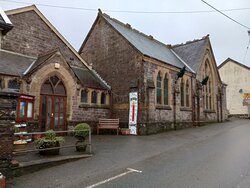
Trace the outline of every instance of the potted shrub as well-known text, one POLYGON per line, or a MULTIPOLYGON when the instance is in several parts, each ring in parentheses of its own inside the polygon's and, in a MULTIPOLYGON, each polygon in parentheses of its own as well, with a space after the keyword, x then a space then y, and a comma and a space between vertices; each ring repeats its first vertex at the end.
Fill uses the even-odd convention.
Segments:
POLYGON ((57 148, 54 147, 60 147, 60 142, 62 142, 64 140, 63 137, 57 136, 56 135, 55 131, 51 130, 47 130, 49 131, 46 131, 45 136, 36 140, 35 143, 36 148, 39 149, 41 149, 56 148, 55 149, 46 150, 42 150, 38 152, 42 155, 55 155, 59 154, 59 148, 57 148))
POLYGON ((74 135, 77 139, 76 144, 76 150, 79 151, 86 151, 87 143, 85 141, 89 134, 90 126, 86 123, 79 123, 81 124, 77 124, 74 129, 74 135))

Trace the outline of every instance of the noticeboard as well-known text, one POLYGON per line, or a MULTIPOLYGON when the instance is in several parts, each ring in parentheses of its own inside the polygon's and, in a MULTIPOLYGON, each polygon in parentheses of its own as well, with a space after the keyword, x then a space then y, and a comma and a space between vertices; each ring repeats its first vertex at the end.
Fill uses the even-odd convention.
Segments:
POLYGON ((136 92, 131 92, 129 95, 130 106, 129 111, 129 124, 130 134, 135 135, 137 135, 137 120, 138 104, 138 93, 136 92))

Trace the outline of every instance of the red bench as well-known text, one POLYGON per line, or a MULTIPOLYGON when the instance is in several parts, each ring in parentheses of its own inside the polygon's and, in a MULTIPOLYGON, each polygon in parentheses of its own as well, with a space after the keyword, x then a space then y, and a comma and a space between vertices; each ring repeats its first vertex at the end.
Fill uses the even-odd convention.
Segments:
POLYGON ((118 136, 119 128, 119 119, 99 119, 99 122, 97 126, 97 135, 99 135, 100 128, 101 129, 110 129, 117 130, 117 134, 118 136))

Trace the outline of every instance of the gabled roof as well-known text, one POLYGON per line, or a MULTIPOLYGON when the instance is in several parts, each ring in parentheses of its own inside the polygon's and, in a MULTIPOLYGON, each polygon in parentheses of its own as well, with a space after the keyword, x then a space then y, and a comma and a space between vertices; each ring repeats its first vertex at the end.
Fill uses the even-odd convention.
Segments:
POLYGON ((234 60, 230 58, 228 58, 218 66, 218 70, 219 69, 229 62, 232 62, 248 70, 250 70, 250 67, 247 66, 241 63, 239 63, 239 62, 234 60))
POLYGON ((132 29, 130 25, 126 24, 123 23, 117 20, 112 18, 106 14, 99 12, 99 16, 103 17, 114 29, 118 32, 134 47, 141 53, 146 56, 153 58, 165 63, 172 65, 176 67, 181 68, 184 66, 187 66, 187 70, 193 72, 183 61, 174 54, 168 46, 154 39, 152 36, 148 36, 134 29, 132 29))
MULTIPOLYGON (((78 53, 72 46, 57 30, 37 8, 35 5, 31 5, 33 6, 29 6, 21 8, 6 11, 7 16, 8 15, 12 15, 26 12, 30 11, 34 11, 44 22, 58 37, 80 61, 83 64, 82 69, 86 69, 86 72, 90 70, 91 74, 95 74, 94 76, 97 80, 95 81, 99 82, 103 82, 102 83, 101 85, 105 85, 105 88, 110 88, 104 80, 94 71, 91 70, 93 69, 89 67, 89 66, 82 58, 78 53)), ((52 57, 50 56, 54 54, 49 54, 51 53, 38 57, 37 61, 33 64, 30 70, 30 71, 34 69, 34 68, 38 66, 45 61, 46 61, 46 58, 52 57)))
POLYGON ((8 51, 0 49, 0 74, 15 76, 19 77, 23 76, 23 74, 28 68, 36 59, 36 58, 28 56, 27 56, 13 52, 8 51))
MULTIPOLYGON (((0 74, 21 77, 31 74, 39 68, 42 64, 46 63, 47 60, 53 57, 56 53, 60 53, 61 54, 59 49, 55 49, 48 52, 42 55, 41 55, 37 58, 24 55, 13 52, 0 49, 0 74)), ((79 80, 84 87, 89 87, 109 90, 111 88, 110 87, 106 82, 102 80, 98 74, 93 70, 89 70, 85 68, 78 67, 72 66, 68 63, 67 62, 68 65, 72 70, 77 79, 79 80)))
POLYGON ((27 70, 23 73, 26 75, 33 72, 34 71, 47 60, 51 57, 57 52, 59 51, 58 49, 54 49, 46 53, 39 56, 36 60, 36 61, 33 62, 28 69, 25 69, 27 70))
POLYGON ((4 35, 13 28, 13 26, 11 22, 5 13, 1 8, 0 6, 0 32, 2 29, 2 32, 4 35))
POLYGON ((60 33, 49 21, 38 9, 35 5, 30 5, 32 6, 28 6, 20 8, 10 10, 6 11, 6 14, 9 15, 13 15, 22 13, 32 11, 34 11, 44 22, 57 36, 69 49, 81 62, 84 65, 88 68, 89 68, 88 64, 86 63, 73 47, 60 33))
POLYGON ((184 44, 176 45, 172 46, 173 51, 174 51, 191 67, 196 73, 198 69, 200 64, 201 63, 204 56, 205 50, 206 50, 207 40, 206 40, 208 36, 206 36, 201 39, 188 42, 184 44))

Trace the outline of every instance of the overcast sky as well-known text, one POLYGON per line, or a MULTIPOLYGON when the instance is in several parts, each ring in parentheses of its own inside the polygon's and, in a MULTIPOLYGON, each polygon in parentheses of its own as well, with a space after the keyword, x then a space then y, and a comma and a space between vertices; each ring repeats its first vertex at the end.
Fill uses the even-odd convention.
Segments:
MULTIPOLYGON (((45 16, 74 47, 77 51, 91 27, 97 15, 97 9, 100 8, 112 17, 117 19, 125 23, 129 23, 132 27, 148 35, 151 35, 158 40, 167 44, 177 44, 192 40, 201 38, 209 33, 214 53, 218 65, 229 57, 250 67, 250 48, 244 62, 243 61, 249 39, 248 33, 248 29, 241 26, 228 19, 217 12, 203 13, 167 13, 150 14, 140 13, 111 12, 107 10, 130 11, 173 12, 190 11, 202 11, 213 10, 200 0, 143 0, 139 1, 131 0, 58 0, 14 0, 24 4, 11 2, 13 0, 0 0, 0 6, 5 10, 26 6, 29 4, 37 4, 38 8, 45 16), (95 9, 95 11, 68 9, 44 6, 38 4, 43 4, 61 6, 65 6, 82 8, 95 9)), ((230 11, 224 13, 250 28, 250 0, 229 0, 225 1, 211 0, 205 0, 210 4, 221 10, 227 9, 248 8, 244 10, 230 11)))

